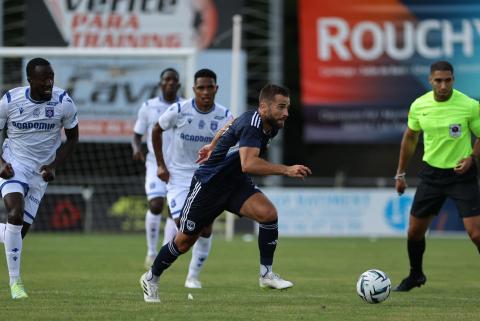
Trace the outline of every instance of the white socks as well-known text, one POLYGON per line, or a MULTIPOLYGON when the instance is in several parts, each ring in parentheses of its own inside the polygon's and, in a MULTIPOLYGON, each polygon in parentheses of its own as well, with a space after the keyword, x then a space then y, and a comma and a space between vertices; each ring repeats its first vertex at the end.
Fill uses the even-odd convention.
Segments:
POLYGON ((20 268, 22 245, 22 239, 21 235, 22 225, 14 225, 7 223, 5 233, 5 249, 7 264, 9 272, 10 280, 10 285, 12 285, 16 280, 20 278, 20 268))
POLYGON ((272 265, 264 265, 260 264, 260 275, 261 277, 265 277, 268 273, 272 271, 272 265))
POLYGON ((159 237, 159 232, 161 224, 161 214, 154 215, 149 209, 146 214, 145 221, 146 236, 147 246, 148 251, 147 255, 152 256, 157 256, 157 245, 159 237))
POLYGON ((164 234, 163 245, 167 244, 168 243, 173 240, 178 230, 176 224, 174 220, 169 217, 170 218, 167 218, 164 230, 164 234))
POLYGON ((0 243, 5 243, 5 236, 6 228, 6 224, 2 223, 0 223, 0 243))
POLYGON ((196 242, 193 247, 192 253, 192 257, 190 262, 188 275, 187 278, 197 278, 210 252, 212 241, 212 234, 207 238, 200 236, 196 242))

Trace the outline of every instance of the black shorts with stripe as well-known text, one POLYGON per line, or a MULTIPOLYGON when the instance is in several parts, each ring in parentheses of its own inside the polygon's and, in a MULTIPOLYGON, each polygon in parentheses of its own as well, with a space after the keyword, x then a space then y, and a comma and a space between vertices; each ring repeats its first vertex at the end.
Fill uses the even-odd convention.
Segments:
POLYGON ((194 176, 191 183, 190 190, 182 210, 179 229, 186 234, 193 235, 198 234, 202 228, 211 224, 224 210, 240 215, 240 210, 245 201, 254 194, 261 191, 254 185, 250 177, 243 175, 235 180, 226 180, 213 177, 208 183, 202 183, 194 176))
POLYGON ((465 174, 457 174, 451 169, 442 169, 433 167, 425 163, 423 168, 419 175, 422 180, 417 188, 413 202, 411 211, 411 215, 419 218, 428 217, 432 215, 437 215, 446 199, 448 197, 454 201, 458 210, 460 217, 468 217, 480 215, 480 198, 476 166, 472 166, 465 174))

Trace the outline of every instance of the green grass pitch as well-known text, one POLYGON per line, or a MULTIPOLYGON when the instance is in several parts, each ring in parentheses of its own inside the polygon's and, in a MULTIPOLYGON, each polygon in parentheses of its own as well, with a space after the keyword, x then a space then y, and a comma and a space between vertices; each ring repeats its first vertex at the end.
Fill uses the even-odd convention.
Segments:
POLYGON ((163 275, 160 285, 161 304, 145 304, 138 281, 142 273, 145 248, 143 235, 95 235, 30 233, 25 240, 22 262, 22 276, 30 298, 20 301, 10 299, 6 267, 4 258, 0 267, 0 321, 33 320, 37 321, 98 320, 104 321, 137 320, 383 320, 480 320, 480 256, 471 242, 465 238, 428 238, 424 265, 428 280, 426 286, 407 293, 392 293, 387 301, 376 305, 364 303, 356 294, 355 287, 358 276, 367 269, 376 268, 386 271, 395 286, 406 274, 408 267, 405 239, 400 239, 332 238, 303 239, 281 238, 277 248, 275 270, 284 277, 295 282, 294 288, 286 291, 263 290, 258 287, 258 254, 256 242, 244 242, 239 239, 227 243, 219 235, 214 241, 211 255, 202 273, 203 289, 191 290, 183 288, 190 254, 184 255, 163 275), (186 299, 190 292, 194 300, 186 299))

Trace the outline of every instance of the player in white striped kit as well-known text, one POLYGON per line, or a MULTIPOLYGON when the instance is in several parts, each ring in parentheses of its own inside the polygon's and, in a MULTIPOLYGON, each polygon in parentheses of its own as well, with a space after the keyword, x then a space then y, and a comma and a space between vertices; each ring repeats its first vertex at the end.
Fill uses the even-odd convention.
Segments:
MULTIPOLYGON (((148 100, 144 102, 139 110, 137 119, 134 128, 134 133, 132 141, 133 157, 136 160, 145 162, 146 169, 145 186, 149 207, 145 217, 145 222, 147 249, 147 253, 144 264, 146 269, 150 268, 157 254, 157 246, 161 222, 161 216, 167 191, 166 188, 166 183, 157 177, 157 166, 153 149, 151 135, 153 126, 157 123, 159 116, 170 106, 174 103, 183 101, 184 100, 176 95, 180 86, 178 71, 172 68, 167 68, 161 72, 159 85, 161 92, 159 96, 148 100), (142 135, 146 135, 148 152, 145 158, 141 148, 142 135)), ((164 243, 168 243, 176 233, 177 230, 175 222, 168 217, 164 231, 164 243)), ((171 131, 167 131, 162 134, 163 141, 166 143, 163 146, 163 154, 168 155, 167 151, 171 138, 171 131)))
POLYGON ((11 295, 14 300, 28 297, 20 277, 20 267, 23 239, 34 219, 48 183, 55 179, 55 170, 72 152, 78 141, 78 123, 76 106, 68 95, 65 90, 53 86, 54 82, 54 73, 49 62, 42 58, 34 58, 28 62, 26 69, 29 86, 15 88, 7 91, 0 101, 0 142, 2 146, 0 162, 0 189, 8 215, 7 224, 0 224, 0 242, 5 244, 6 259, 10 278, 11 295), (61 144, 61 131, 63 127, 67 138, 65 143, 61 144), (9 136, 5 140, 5 131, 9 136))
MULTIPOLYGON (((158 176, 167 182, 167 198, 172 218, 178 221, 186 198, 189 191, 191 180, 195 171, 199 166, 196 162, 200 148, 211 141, 217 132, 228 122, 234 118, 227 108, 218 104, 214 100, 218 87, 216 83, 216 74, 208 69, 201 69, 194 74, 194 98, 181 103, 177 103, 168 108, 160 117, 152 132, 152 141, 158 165, 158 176), (163 131, 173 130, 173 135, 168 152, 168 164, 165 164, 162 141, 158 139, 163 131)), ((194 246, 185 287, 192 288, 202 288, 198 277, 201 269, 210 251, 212 236, 211 224, 201 235, 194 246)))

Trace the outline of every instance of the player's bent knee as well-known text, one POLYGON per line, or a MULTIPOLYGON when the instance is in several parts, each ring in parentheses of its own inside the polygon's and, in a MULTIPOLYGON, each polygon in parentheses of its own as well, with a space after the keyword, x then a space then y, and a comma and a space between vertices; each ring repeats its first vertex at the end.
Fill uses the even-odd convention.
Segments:
POLYGON ((178 249, 182 254, 188 252, 189 250, 194 244, 197 238, 197 236, 189 235, 178 232, 176 236, 174 242, 178 249))
POLYGON ((163 209, 164 203, 163 198, 156 198, 149 201, 149 209, 152 214, 157 215, 161 214, 163 209))
POLYGON ((269 222, 274 221, 278 219, 278 214, 276 208, 272 206, 273 207, 268 207, 259 212, 258 217, 258 222, 262 223, 263 222, 269 222))

